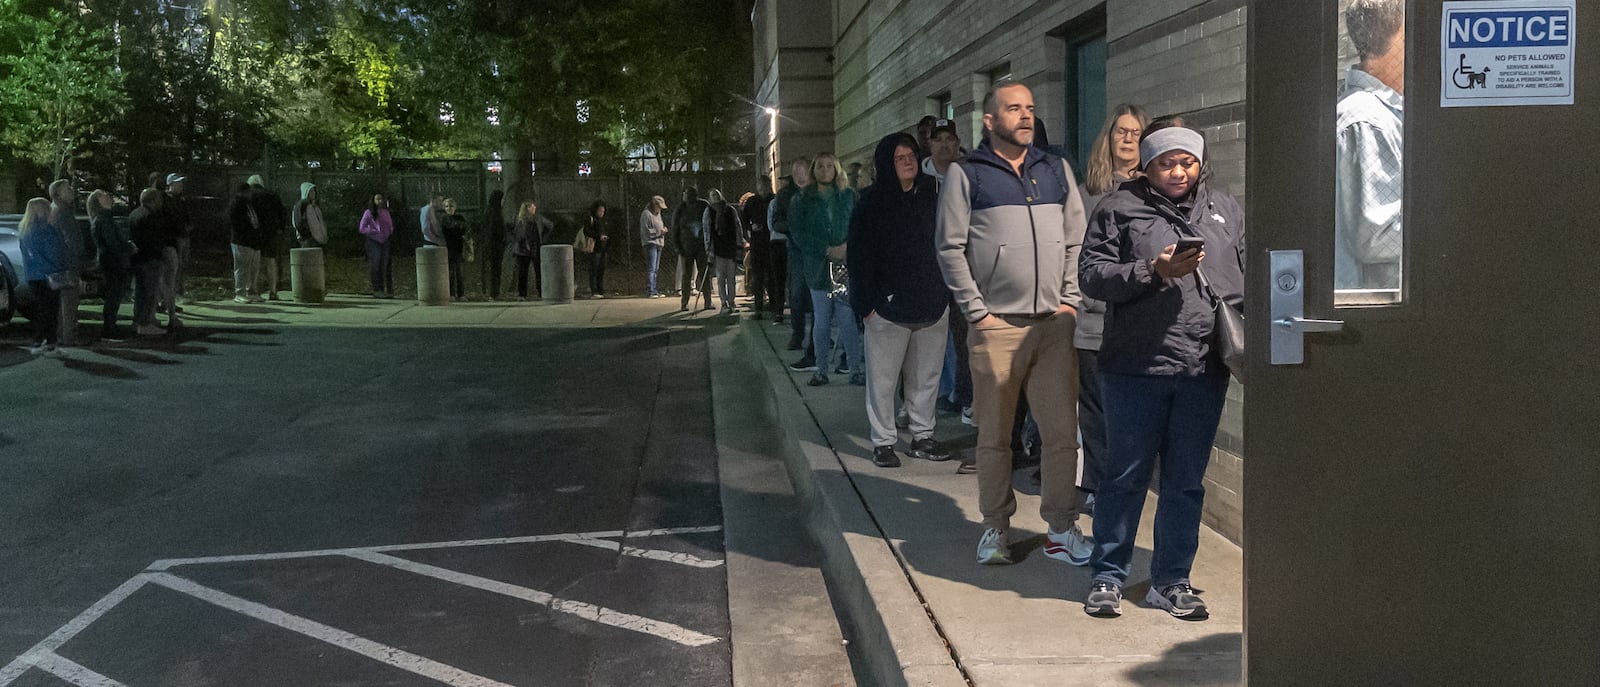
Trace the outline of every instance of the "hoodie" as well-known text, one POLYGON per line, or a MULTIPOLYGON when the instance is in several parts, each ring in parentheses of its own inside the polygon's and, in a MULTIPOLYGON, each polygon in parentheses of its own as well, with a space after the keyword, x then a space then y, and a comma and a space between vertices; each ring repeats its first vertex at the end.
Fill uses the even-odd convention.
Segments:
POLYGON ((709 203, 703 214, 702 222, 707 230, 707 249, 713 257, 727 259, 737 259, 739 249, 744 243, 744 229, 737 207, 723 200, 717 200, 709 203))
POLYGON ((906 143, 915 149, 915 139, 906 134, 892 134, 881 139, 874 154, 875 182, 865 190, 851 217, 848 239, 849 292, 853 311, 864 317, 873 312, 891 322, 904 325, 919 325, 935 322, 947 312, 951 296, 942 278, 935 239, 938 204, 938 182, 931 176, 919 173, 909 191, 903 189, 892 159, 898 146, 906 143))
POLYGON ((1099 355, 1100 370, 1107 373, 1141 375, 1177 375, 1226 374, 1226 367, 1210 346, 1215 314, 1195 275, 1170 282, 1155 275, 1150 261, 1182 237, 1203 237, 1206 256, 1201 269, 1223 300, 1231 306, 1242 309, 1244 282, 1244 213, 1236 201, 1226 193, 1212 191, 1203 180, 1192 197, 1178 204, 1153 189, 1145 179, 1126 182, 1101 200, 1090 222, 1080 263, 1084 294, 1107 302, 1103 343, 1099 355))
POLYGON ((312 201, 310 196, 316 187, 312 182, 303 182, 301 186, 301 199, 294 207, 293 222, 297 240, 301 247, 321 247, 327 244, 328 236, 319 205, 312 201))

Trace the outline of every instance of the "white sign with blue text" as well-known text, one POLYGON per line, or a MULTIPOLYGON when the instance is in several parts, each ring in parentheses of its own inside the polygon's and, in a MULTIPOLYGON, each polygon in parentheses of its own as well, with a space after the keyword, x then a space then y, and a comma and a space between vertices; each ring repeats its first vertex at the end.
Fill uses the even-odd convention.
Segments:
POLYGON ((1574 83, 1576 0, 1496 0, 1443 3, 1441 107, 1523 106, 1534 105, 1573 105, 1574 83))

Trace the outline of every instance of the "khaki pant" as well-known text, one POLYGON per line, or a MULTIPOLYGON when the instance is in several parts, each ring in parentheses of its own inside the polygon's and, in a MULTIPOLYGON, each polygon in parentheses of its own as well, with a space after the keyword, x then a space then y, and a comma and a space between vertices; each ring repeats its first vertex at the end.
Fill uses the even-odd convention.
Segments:
POLYGON ((945 316, 941 313, 939 320, 925 328, 913 329, 871 313, 865 320, 866 404, 873 446, 894 446, 898 441, 898 431, 895 422, 895 399, 897 390, 902 390, 913 441, 932 437, 935 426, 936 401, 948 330, 945 316))
POLYGON ((986 527, 1005 530, 1017 508, 1012 487, 1011 431, 1020 393, 1025 391, 1042 439, 1041 474, 1041 516, 1054 531, 1063 532, 1075 523, 1079 514, 1076 493, 1077 449, 1077 359, 1074 345, 1075 317, 1061 313, 1042 319, 997 315, 997 322, 986 326, 971 325, 969 335, 971 372, 973 380, 973 417, 978 428, 977 459, 979 490, 979 508, 986 527))

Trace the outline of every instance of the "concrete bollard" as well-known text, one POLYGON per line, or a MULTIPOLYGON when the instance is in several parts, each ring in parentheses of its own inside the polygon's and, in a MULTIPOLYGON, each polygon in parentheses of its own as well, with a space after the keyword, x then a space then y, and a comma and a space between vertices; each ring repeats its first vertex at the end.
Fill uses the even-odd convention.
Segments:
POLYGON ((292 248, 290 252, 291 287, 296 302, 315 304, 324 302, 326 294, 326 276, 323 248, 312 248, 292 248))
POLYGON ((573 301, 575 292, 575 282, 573 258, 574 252, 573 246, 568 244, 542 245, 540 255, 542 275, 541 286, 542 300, 553 303, 569 303, 573 301))
POLYGON ((440 246, 420 246, 416 251, 415 257, 417 277, 417 300, 424 305, 446 305, 450 303, 448 263, 448 248, 440 246))

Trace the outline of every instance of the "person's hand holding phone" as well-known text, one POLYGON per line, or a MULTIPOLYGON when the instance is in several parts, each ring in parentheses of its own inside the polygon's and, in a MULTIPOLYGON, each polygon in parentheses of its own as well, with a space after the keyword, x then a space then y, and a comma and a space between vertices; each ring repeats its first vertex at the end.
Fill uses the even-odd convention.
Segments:
POLYGON ((1178 243, 1167 246, 1158 257, 1152 260, 1152 269, 1158 276, 1168 280, 1180 279, 1194 273, 1199 267, 1205 255, 1203 239, 1181 239, 1178 243))

